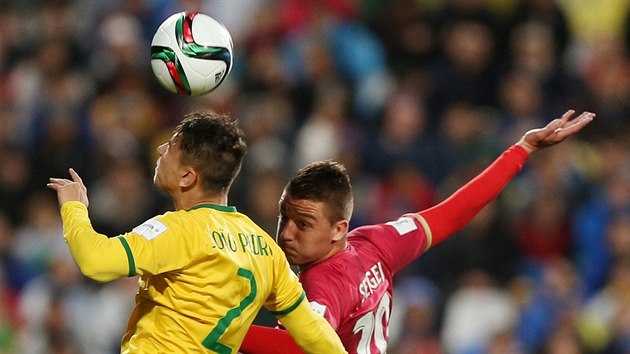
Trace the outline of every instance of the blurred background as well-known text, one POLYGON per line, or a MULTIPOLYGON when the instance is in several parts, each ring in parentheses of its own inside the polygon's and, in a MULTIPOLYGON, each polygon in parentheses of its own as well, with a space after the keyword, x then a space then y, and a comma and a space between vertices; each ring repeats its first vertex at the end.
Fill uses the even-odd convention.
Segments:
POLYGON ((424 255, 397 276, 388 352, 393 354, 630 353, 630 2, 623 0, 206 0, 0 0, 0 353, 117 353, 137 287, 135 277, 100 285, 80 275, 64 243, 55 194, 45 187, 49 177, 64 177, 73 166, 88 185, 91 217, 97 231, 114 236, 173 206, 151 186, 157 145, 170 137, 171 130, 185 112, 211 108, 237 116, 248 136, 249 151, 229 202, 275 235, 278 196, 290 175, 305 163, 324 158, 338 159, 350 170, 356 199, 352 226, 384 222, 436 204, 478 173, 529 129, 542 126, 570 108, 597 112, 597 119, 576 137, 536 155, 505 191, 463 230, 424 255), (158 85, 150 69, 150 41, 157 26, 172 13, 185 10, 205 12, 227 25, 235 44, 235 64, 227 82, 208 95, 195 98, 172 95, 158 85))

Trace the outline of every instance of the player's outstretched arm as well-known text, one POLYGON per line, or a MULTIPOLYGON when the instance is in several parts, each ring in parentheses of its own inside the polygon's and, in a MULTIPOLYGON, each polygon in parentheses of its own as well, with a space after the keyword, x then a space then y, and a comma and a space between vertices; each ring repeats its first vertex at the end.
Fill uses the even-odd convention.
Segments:
POLYGON ((430 229, 432 246, 441 242, 462 228, 491 201, 498 195, 509 182, 521 169, 529 155, 549 146, 559 143, 568 137, 578 132, 594 119, 595 113, 585 112, 574 119, 570 118, 576 113, 570 109, 560 118, 554 120, 542 128, 534 129, 526 132, 518 142, 504 152, 486 169, 442 202, 417 214, 425 219, 430 229))
POLYGON ((128 275, 129 269, 125 251, 119 241, 98 233, 92 227, 87 208, 88 204, 87 189, 76 171, 70 169, 71 180, 63 178, 51 178, 47 186, 56 191, 60 208, 65 238, 76 264, 84 275, 97 281, 108 281, 120 278, 128 275))

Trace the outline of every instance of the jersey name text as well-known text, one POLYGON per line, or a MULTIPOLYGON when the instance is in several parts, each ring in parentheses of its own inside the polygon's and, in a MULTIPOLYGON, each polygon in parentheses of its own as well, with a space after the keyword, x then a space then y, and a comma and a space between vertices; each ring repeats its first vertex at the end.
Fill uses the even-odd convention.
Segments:
POLYGON ((268 256, 273 255, 273 252, 262 235, 249 234, 243 233, 238 233, 237 238, 233 236, 230 232, 225 232, 222 230, 214 230, 211 234, 211 239, 213 243, 213 248, 233 252, 247 252, 256 255, 268 256))
POLYGON ((381 262, 379 261, 370 268, 365 274, 364 278, 361 283, 359 287, 359 291, 362 296, 362 302, 366 300, 373 292, 379 285, 385 281, 381 262))

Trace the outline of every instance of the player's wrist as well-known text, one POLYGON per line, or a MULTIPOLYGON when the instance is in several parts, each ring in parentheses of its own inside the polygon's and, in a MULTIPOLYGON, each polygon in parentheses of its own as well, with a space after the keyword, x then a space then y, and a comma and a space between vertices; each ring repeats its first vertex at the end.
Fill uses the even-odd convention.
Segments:
POLYGON ((521 144, 517 143, 510 147, 508 150, 516 153, 522 157, 524 161, 525 160, 534 152, 530 149, 529 149, 521 144))
POLYGON ((518 147, 523 150, 524 150, 527 155, 527 157, 539 150, 538 148, 522 139, 523 140, 521 140, 512 146, 518 147))

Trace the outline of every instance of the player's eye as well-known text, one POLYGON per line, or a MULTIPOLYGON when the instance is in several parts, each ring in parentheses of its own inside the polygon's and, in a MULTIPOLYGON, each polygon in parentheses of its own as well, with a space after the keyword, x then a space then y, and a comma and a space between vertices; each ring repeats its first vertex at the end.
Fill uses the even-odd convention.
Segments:
POLYGON ((297 222, 298 228, 302 230, 308 229, 310 226, 310 224, 306 222, 302 221, 298 221, 300 222, 297 222))

